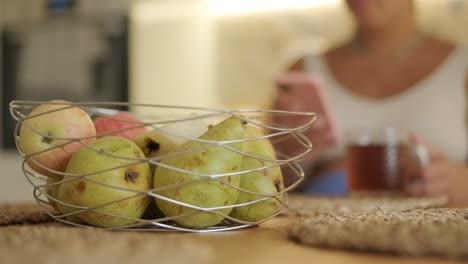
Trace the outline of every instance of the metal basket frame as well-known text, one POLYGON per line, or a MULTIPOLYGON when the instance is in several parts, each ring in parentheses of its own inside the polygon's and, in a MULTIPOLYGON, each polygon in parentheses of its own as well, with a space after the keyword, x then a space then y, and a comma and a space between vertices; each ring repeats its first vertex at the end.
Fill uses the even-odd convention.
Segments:
MULTIPOLYGON (((255 226, 280 214, 287 208, 287 192, 295 188, 304 178, 304 172, 299 162, 312 150, 312 144, 304 133, 316 119, 316 114, 309 112, 294 112, 275 110, 260 110, 250 109, 230 110, 196 107, 144 104, 121 102, 53 102, 31 101, 12 101, 9 106, 11 115, 17 122, 14 134, 16 145, 20 154, 24 159, 21 167, 24 175, 28 181, 34 188, 33 195, 37 202, 49 216, 62 223, 84 227, 117 230, 152 231, 169 231, 206 232, 225 231, 255 226), (136 125, 132 127, 108 132, 83 138, 71 138, 49 137, 54 140, 64 140, 64 143, 45 150, 27 155, 21 150, 18 139, 21 127, 25 125, 25 121, 39 115, 28 115, 34 108, 43 104, 54 104, 64 106, 54 110, 38 114, 45 115, 49 113, 75 107, 81 108, 91 117, 105 116, 112 119, 112 113, 121 112, 118 107, 162 109, 173 111, 181 111, 180 117, 164 118, 159 117, 153 121, 151 117, 140 116, 142 121, 125 121, 136 125), (198 149, 191 149, 184 152, 174 152, 152 158, 131 158, 105 153, 83 142, 83 140, 118 132, 134 129, 138 127, 147 127, 186 140, 193 140, 203 143, 205 147, 198 149), (269 162, 270 164, 254 169, 218 174, 199 173, 176 168, 159 162, 172 156, 206 149, 207 144, 210 147, 222 147, 249 157, 269 162), (92 179, 86 176, 140 163, 145 163, 198 176, 198 180, 142 191, 115 186, 92 179), (78 142, 82 146, 112 157, 127 160, 131 163, 91 173, 78 175, 52 170, 35 161, 33 156, 74 142, 78 142), (178 135, 172 132, 165 131, 161 126, 169 123, 190 121, 196 119, 220 118, 224 116, 236 116, 250 124, 264 129, 270 132, 262 136, 239 140, 216 141, 178 135), (157 193, 165 188, 175 188, 203 180, 212 180, 219 181, 228 186, 242 192, 258 195, 259 199, 245 203, 206 208, 189 204, 163 196, 157 193), (87 181, 97 184, 130 192, 135 194, 117 200, 91 207, 78 206, 66 203, 46 193, 46 188, 54 185, 58 185, 83 178, 87 181), (157 198, 186 207, 194 209, 193 213, 168 217, 162 217, 151 219, 137 219, 100 211, 98 208, 111 204, 143 195, 148 196, 153 200, 157 198), (240 175, 246 173, 268 169, 275 166, 286 167, 293 172, 297 178, 295 182, 274 195, 269 195, 258 193, 243 189, 224 180, 220 177, 240 175), (230 144, 252 140, 267 139, 272 140, 286 136, 295 139, 303 147, 303 151, 292 157, 278 152, 278 159, 271 159, 250 154, 233 148, 230 144), (275 214, 256 222, 243 221, 221 213, 218 210, 249 205, 271 199, 277 200, 281 207, 275 214), (133 221, 133 224, 117 227, 106 228, 87 225, 68 221, 66 217, 84 212, 92 211, 133 221), (203 229, 196 229, 179 226, 172 219, 202 212, 208 212, 222 216, 224 220, 218 225, 203 229), (270 121, 275 115, 298 116, 305 118, 306 122, 295 127, 285 127, 270 121), (47 177, 31 169, 26 162, 33 162, 47 171, 71 178, 50 184, 44 183, 47 177), (51 201, 76 209, 76 211, 66 214, 57 214, 46 209, 51 205, 51 201), (269 122, 261 122, 259 116, 270 116, 269 122), (201 112, 203 113, 191 116, 187 113, 201 112)), ((39 130, 34 131, 46 137, 39 130)))

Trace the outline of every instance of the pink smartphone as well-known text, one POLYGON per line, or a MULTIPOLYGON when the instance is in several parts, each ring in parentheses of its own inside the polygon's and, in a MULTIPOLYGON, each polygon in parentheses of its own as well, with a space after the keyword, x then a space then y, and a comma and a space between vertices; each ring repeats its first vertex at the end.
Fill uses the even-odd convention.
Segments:
MULTIPOLYGON (((330 104, 321 81, 314 75, 302 72, 288 72, 280 77, 277 81, 277 92, 276 109, 288 111, 313 112, 317 113, 317 119, 305 134, 311 141, 314 146, 314 150, 315 156, 321 156, 331 148, 338 145, 342 140, 342 135, 341 130, 334 113, 333 108, 330 104)), ((301 120, 290 118, 285 118, 279 122, 287 126, 295 126, 300 125, 301 120)))

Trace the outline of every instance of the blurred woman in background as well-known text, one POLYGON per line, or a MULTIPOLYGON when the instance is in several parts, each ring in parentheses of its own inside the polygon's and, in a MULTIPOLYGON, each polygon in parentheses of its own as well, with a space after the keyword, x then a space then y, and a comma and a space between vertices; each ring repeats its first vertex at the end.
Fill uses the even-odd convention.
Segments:
MULTIPOLYGON (((390 124, 410 130, 413 134, 412 139, 415 143, 422 144, 429 150, 429 163, 423 168, 422 177, 406 186, 409 192, 422 195, 447 195, 452 203, 468 203, 468 168, 466 164, 468 143, 466 90, 468 66, 468 49, 454 45, 422 31, 416 23, 414 3, 410 0, 345 0, 357 24, 356 32, 349 41, 318 56, 304 56, 291 66, 290 71, 300 71, 310 73, 321 80, 319 89, 323 89, 337 119, 327 122, 337 122, 344 132, 356 128, 379 128, 390 124)), ((339 145, 339 140, 330 140, 331 126, 324 124, 312 128, 311 139, 316 145, 315 152, 339 145)), ((286 96, 278 97, 277 108, 290 110, 297 102, 286 96)), ((320 152, 318 157, 313 157, 315 163, 320 161, 320 152)), ((307 98, 302 98, 303 104, 307 104, 307 98)))

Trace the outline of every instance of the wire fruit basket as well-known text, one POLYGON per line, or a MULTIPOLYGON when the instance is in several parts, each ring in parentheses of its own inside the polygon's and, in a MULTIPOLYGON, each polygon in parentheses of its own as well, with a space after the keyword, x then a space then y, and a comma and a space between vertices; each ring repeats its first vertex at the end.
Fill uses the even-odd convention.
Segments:
POLYGON ((312 144, 304 134, 317 118, 315 113, 272 110, 229 110, 120 102, 71 102, 60 100, 46 101, 11 101, 10 106, 11 115, 17 122, 14 134, 17 149, 24 159, 21 166, 23 174, 33 187, 33 194, 38 204, 55 220, 69 225, 116 230, 211 232, 231 230, 255 226, 280 214, 287 208, 287 192, 295 188, 305 177, 299 161, 312 150, 312 144), (295 153, 282 153, 282 146, 297 145, 295 153), (56 212, 48 210, 52 206, 56 212))

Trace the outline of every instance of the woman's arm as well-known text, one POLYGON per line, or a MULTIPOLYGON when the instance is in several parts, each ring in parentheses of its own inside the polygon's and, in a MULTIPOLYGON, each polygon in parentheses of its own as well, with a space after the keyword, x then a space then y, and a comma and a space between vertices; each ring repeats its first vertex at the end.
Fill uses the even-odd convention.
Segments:
MULTIPOLYGON (((292 111, 316 112, 318 118, 305 133, 313 145, 312 151, 303 159, 302 164, 306 174, 306 179, 301 186, 296 189, 299 190, 307 185, 308 180, 313 178, 313 176, 323 174, 341 167, 341 160, 338 160, 336 156, 332 150, 335 149, 341 138, 339 131, 336 126, 336 120, 329 115, 331 110, 328 106, 328 100, 323 91, 322 82, 319 81, 320 76, 316 76, 312 73, 306 73, 305 59, 299 59, 287 68, 286 72, 277 78, 278 91, 273 108, 281 110, 292 111)), ((285 119, 278 119, 274 121, 282 124, 287 127, 292 127, 305 122, 290 118, 285 119)), ((296 153, 295 149, 296 145, 287 143, 276 146, 280 151, 286 154, 296 153)))

